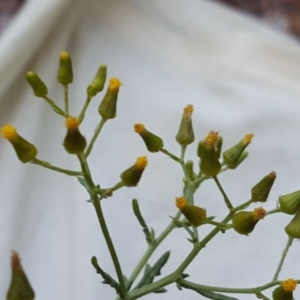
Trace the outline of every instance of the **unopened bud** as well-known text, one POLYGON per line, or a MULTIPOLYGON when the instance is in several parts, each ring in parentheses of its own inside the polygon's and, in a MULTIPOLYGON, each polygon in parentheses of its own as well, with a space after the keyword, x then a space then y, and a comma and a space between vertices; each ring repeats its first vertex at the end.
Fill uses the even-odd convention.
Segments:
POLYGON ((96 75, 90 85, 88 86, 87 91, 88 96, 93 97, 97 94, 103 90, 106 79, 107 71, 107 66, 105 65, 101 65, 98 70, 96 75))
POLYGON ((134 131, 140 135, 144 142, 149 152, 156 152, 160 151, 163 147, 164 146, 163 141, 161 138, 152 133, 147 130, 143 124, 135 124, 134 127, 134 131))
POLYGON ((198 145, 198 148, 197 153, 201 160, 200 163, 200 169, 202 173, 209 176, 213 176, 217 175, 220 171, 221 169, 221 165, 218 159, 218 153, 216 150, 215 146, 218 139, 218 133, 216 132, 211 131, 205 139, 204 141, 200 141, 198 145))
POLYGON ((147 165, 147 157, 145 156, 140 156, 142 157, 138 157, 136 162, 134 165, 122 172, 120 176, 124 186, 130 187, 137 186, 137 185, 139 182, 143 172, 147 165))
POLYGON ((191 116, 193 111, 193 106, 191 105, 187 105, 184 109, 180 125, 178 132, 176 136, 176 140, 180 145, 185 147, 193 142, 194 142, 194 134, 193 129, 191 116))
POLYGON ((251 189, 252 199, 253 202, 266 202, 270 191, 274 182, 276 178, 276 173, 274 172, 272 172, 266 176, 251 189))
POLYGON ((6 300, 33 300, 35 296, 32 288, 22 267, 19 256, 17 252, 12 252, 11 261, 12 276, 10 286, 6 296, 6 300))
POLYGON ((299 210, 300 206, 300 190, 284 195, 280 196, 278 200, 280 207, 281 211, 285 213, 293 215, 294 214, 299 210))
POLYGON ((78 154, 83 153, 84 150, 86 146, 86 140, 84 136, 80 133, 79 128, 79 119, 76 117, 67 117, 66 120, 65 124, 67 128, 67 133, 65 137, 64 142, 63 144, 66 151, 71 154, 78 154))
POLYGON ((230 168, 235 168, 237 165, 242 154, 244 150, 250 143, 253 137, 253 134, 246 134, 243 139, 237 144, 224 152, 223 155, 224 163, 230 168))
POLYGON ((31 71, 26 74, 26 77, 34 92, 35 96, 42 98, 42 97, 46 97, 48 94, 48 90, 46 85, 45 84, 36 73, 35 73, 31 71))
POLYGON ((60 53, 60 57, 59 68, 58 72, 57 81, 63 85, 67 85, 73 82, 73 76, 72 63, 71 58, 69 53, 65 51, 64 51, 60 53))
POLYGON ((300 210, 298 210, 291 221, 290 222, 285 228, 285 231, 289 237, 299 239, 300 237, 300 210))
POLYGON ((188 204, 185 198, 183 197, 178 197, 175 202, 176 206, 190 223, 192 226, 197 227, 201 225, 206 224, 207 222, 206 210, 197 206, 192 205, 188 204))
POLYGON ((258 221, 264 218, 265 214, 265 210, 261 207, 255 209, 251 212, 247 211, 243 211, 235 213, 232 219, 232 221, 233 229, 237 232, 243 235, 247 235, 253 231, 258 221))
POLYGON ((26 163, 32 161, 36 158, 38 152, 35 146, 18 134, 16 128, 8 124, 1 128, 1 133, 3 138, 7 139, 12 145, 19 159, 22 163, 26 163))
POLYGON ((108 81, 110 82, 106 93, 102 101, 99 106, 98 111, 102 118, 106 120, 115 118, 116 117, 117 105, 118 95, 119 89, 121 85, 121 81, 117 78, 112 78, 108 81))
POLYGON ((190 179, 190 180, 194 180, 196 178, 196 174, 194 173, 193 166, 193 161, 189 160, 187 160, 187 162, 185 164, 187 173, 190 179))

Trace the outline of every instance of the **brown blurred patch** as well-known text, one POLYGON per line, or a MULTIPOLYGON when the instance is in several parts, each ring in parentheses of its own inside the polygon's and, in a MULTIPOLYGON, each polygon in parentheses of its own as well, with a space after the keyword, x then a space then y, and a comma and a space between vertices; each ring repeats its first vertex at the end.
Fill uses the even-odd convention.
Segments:
POLYGON ((291 33, 300 39, 300 0, 214 0, 220 2, 225 3, 241 11, 247 12, 259 17, 263 18, 275 27, 286 31, 291 33))

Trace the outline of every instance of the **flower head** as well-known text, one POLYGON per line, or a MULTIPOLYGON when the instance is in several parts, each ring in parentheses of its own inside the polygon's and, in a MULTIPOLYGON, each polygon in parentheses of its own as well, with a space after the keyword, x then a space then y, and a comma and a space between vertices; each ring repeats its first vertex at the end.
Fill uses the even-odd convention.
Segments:
POLYGON ((160 151, 163 147, 164 146, 163 141, 160 137, 147 130, 143 124, 139 123, 138 124, 134 124, 134 131, 140 135, 144 142, 149 152, 156 152, 160 151))
POLYGON ((147 165, 148 164, 146 156, 140 156, 142 157, 138 157, 134 165, 122 172, 120 176, 124 186, 130 187, 137 186, 143 173, 143 172, 147 165))
POLYGON ((186 199, 183 197, 177 197, 175 201, 176 206, 190 223, 193 226, 197 227, 206 223, 207 222, 206 211, 205 209, 200 207, 188 204, 186 199))
POLYGON ((35 146, 18 134, 16 128, 8 124, 1 128, 1 133, 3 137, 4 138, 8 140, 12 145, 18 157, 21 162, 26 163, 32 161, 36 158, 38 152, 35 146))

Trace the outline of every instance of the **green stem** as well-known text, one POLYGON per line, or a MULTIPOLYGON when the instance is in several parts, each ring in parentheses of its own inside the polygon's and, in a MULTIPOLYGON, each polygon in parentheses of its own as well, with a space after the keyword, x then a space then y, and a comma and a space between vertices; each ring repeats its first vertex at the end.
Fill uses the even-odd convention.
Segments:
POLYGON ((282 208, 278 207, 274 209, 266 212, 266 215, 270 215, 276 213, 281 212, 281 209, 282 208))
POLYGON ((198 284, 188 281, 184 279, 177 280, 181 287, 187 288, 190 288, 194 290, 198 290, 196 289, 214 292, 224 293, 241 294, 253 294, 255 295, 260 294, 261 291, 268 289, 276 285, 280 284, 280 282, 278 281, 273 281, 258 287, 250 288, 232 288, 222 287, 210 286, 198 284))
POLYGON ((68 116, 69 114, 69 102, 68 89, 68 85, 63 85, 64 91, 64 98, 65 112, 68 116))
POLYGON ((39 165, 48 169, 62 173, 63 173, 70 176, 81 176, 82 174, 82 172, 69 170, 54 166, 49 163, 45 161, 42 161, 37 158, 30 162, 33 164, 39 165))
POLYGON ((103 127, 107 120, 103 119, 102 118, 99 124, 98 124, 96 128, 93 136, 89 144, 85 153, 85 158, 87 158, 90 154, 92 150, 94 143, 95 142, 103 127))
MULTIPOLYGON (((139 289, 131 292, 129 294, 130 299, 136 299, 149 293, 166 286, 180 279, 181 279, 183 272, 197 255, 201 249, 205 247, 208 242, 219 232, 222 230, 218 228, 214 228, 207 236, 198 243, 195 244, 194 247, 178 268, 174 272, 155 282, 139 289)), ((231 218, 231 212, 223 219, 222 223, 226 224, 231 218)))
POLYGON ((247 201, 240 205, 236 207, 231 211, 235 212, 246 208, 252 203, 253 203, 253 200, 251 199, 247 201))
POLYGON ((83 176, 87 183, 88 187, 88 191, 95 209, 99 223, 107 245, 111 258, 113 262, 118 279, 120 285, 120 289, 122 294, 120 299, 128 299, 127 292, 124 279, 122 270, 111 238, 108 230, 104 216, 99 198, 97 194, 94 190, 95 189, 95 185, 92 180, 89 168, 84 156, 85 155, 77 155, 81 165, 83 176))
POLYGON ((82 122, 83 118, 84 120, 85 113, 90 103, 92 98, 91 96, 87 96, 87 98, 83 107, 79 115, 79 121, 82 122))
POLYGON ((171 158, 175 161, 181 164, 182 162, 182 160, 178 157, 174 155, 167 150, 163 148, 164 149, 162 149, 159 151, 165 154, 171 158))
POLYGON ((65 112, 59 107, 58 107, 52 99, 47 96, 43 97, 43 99, 52 107, 54 111, 60 115, 65 116, 63 117, 68 117, 69 115, 65 112))
POLYGON ((215 181, 220 191, 224 198, 225 203, 229 210, 231 211, 233 207, 230 201, 221 185, 217 177, 218 176, 213 176, 213 178, 215 181))
POLYGON ((278 277, 280 272, 285 259, 289 249, 292 244, 293 240, 293 238, 289 237, 288 236, 288 240, 284 250, 283 251, 279 264, 273 278, 273 281, 278 280, 278 277))
MULTIPOLYGON (((150 244, 142 257, 136 266, 132 273, 128 279, 127 283, 127 287, 129 288, 135 280, 140 273, 143 268, 148 261, 151 256, 156 249, 161 243, 169 234, 176 226, 174 221, 171 221, 170 223, 154 241, 150 244)), ((179 212, 178 211, 174 218, 178 220, 181 214, 180 212, 179 212)))

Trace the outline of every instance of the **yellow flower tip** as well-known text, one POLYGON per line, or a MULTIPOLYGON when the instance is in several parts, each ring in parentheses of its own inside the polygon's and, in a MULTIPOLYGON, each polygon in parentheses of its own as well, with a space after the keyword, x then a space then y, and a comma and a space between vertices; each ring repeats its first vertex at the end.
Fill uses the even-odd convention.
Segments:
POLYGON ((69 60, 70 59, 70 55, 69 52, 65 51, 62 51, 60 54, 60 59, 63 60, 69 60))
POLYGON ((139 134, 143 132, 145 130, 145 126, 142 124, 134 124, 134 131, 139 134))
POLYGON ((71 117, 67 117, 65 123, 65 124, 67 128, 67 129, 72 130, 78 129, 79 125, 79 119, 76 117, 75 117, 69 116, 71 117))
POLYGON ((243 139, 243 142, 248 145, 251 141, 254 136, 251 132, 250 134, 246 134, 243 139))
POLYGON ((184 114, 191 114, 193 111, 193 105, 187 105, 184 109, 184 114))
POLYGON ((142 157, 138 157, 136 162, 135 165, 138 169, 144 169, 147 165, 148 164, 147 157, 145 156, 140 156, 142 157))
POLYGON ((181 210, 182 209, 186 207, 187 206, 187 202, 185 198, 183 197, 177 197, 175 203, 177 208, 181 210))
POLYGON ((289 278, 291 279, 288 279, 282 282, 282 288, 287 292, 291 292, 295 290, 297 285, 297 282, 293 279, 289 278))
POLYGON ((9 140, 13 140, 16 136, 17 138, 17 133, 16 128, 8 124, 6 125, 5 126, 1 128, 1 134, 3 138, 9 140))
POLYGON ((262 207, 257 207, 259 208, 255 208, 253 212, 254 219, 256 220, 260 220, 264 218, 266 213, 265 209, 262 207))
POLYGON ((206 142, 211 145, 214 145, 216 142, 218 138, 218 132, 210 131, 206 138, 205 137, 205 142, 206 142))
POLYGON ((117 78, 111 78, 109 81, 109 88, 110 90, 114 90, 119 89, 119 88, 122 84, 121 81, 117 78))

